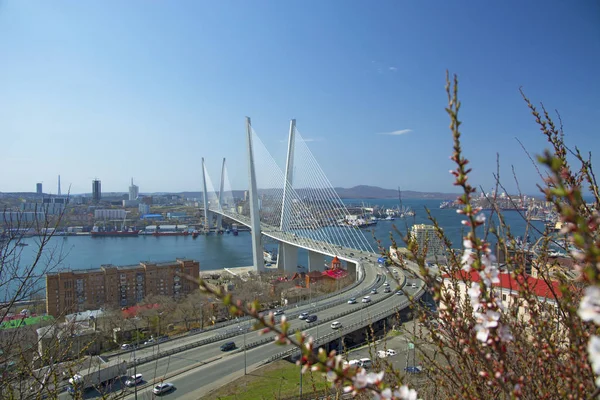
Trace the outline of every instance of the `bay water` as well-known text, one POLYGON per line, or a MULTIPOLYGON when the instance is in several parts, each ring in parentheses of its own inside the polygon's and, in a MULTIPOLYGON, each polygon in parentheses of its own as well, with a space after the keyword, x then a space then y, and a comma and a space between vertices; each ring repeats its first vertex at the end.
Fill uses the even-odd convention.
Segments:
MULTIPOLYGON (((50 256, 61 257, 60 263, 52 266, 52 271, 65 270, 92 269, 108 264, 120 266, 137 264, 142 261, 158 262, 165 261, 172 261, 178 258, 187 258, 199 261, 201 271, 206 271, 253 265, 250 232, 240 232, 237 237, 231 234, 199 236, 195 239, 190 236, 155 236, 93 238, 89 236, 77 236, 55 237, 51 239, 37 268, 40 280, 38 285, 43 285, 43 277, 44 269, 50 256)), ((392 223, 405 235, 413 224, 431 224, 424 209, 429 208, 432 214, 451 241, 454 248, 460 248, 465 227, 460 222, 465 218, 453 209, 439 209, 440 200, 428 199, 405 199, 403 205, 412 208, 416 213, 415 217, 397 218, 393 221, 380 221, 374 226, 360 230, 376 252, 378 249, 374 238, 379 239, 384 247, 388 248, 391 243, 390 234, 393 230, 392 223)), ((34 237, 23 239, 28 246, 19 248, 21 265, 30 265, 35 258, 38 247, 39 238, 34 237)), ((394 208, 398 206, 398 199, 348 199, 343 201, 348 204, 394 208)), ((526 224, 518 212, 509 211, 504 214, 514 236, 524 236, 526 224)), ((298 264, 306 266, 308 257, 307 251, 299 251, 298 264)), ((265 249, 276 250, 276 244, 266 242, 265 249)), ((394 237, 400 247, 405 244, 395 232, 394 237)), ((534 222, 535 226, 543 230, 543 222, 534 222)), ((0 293, 0 301, 5 298, 10 293, 0 293)))

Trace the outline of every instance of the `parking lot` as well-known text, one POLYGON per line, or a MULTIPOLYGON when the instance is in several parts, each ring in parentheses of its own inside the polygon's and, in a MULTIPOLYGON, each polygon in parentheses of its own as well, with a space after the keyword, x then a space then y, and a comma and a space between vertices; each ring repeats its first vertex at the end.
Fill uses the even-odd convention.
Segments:
MULTIPOLYGON (((425 362, 420 355, 420 351, 410 344, 409 335, 405 333, 396 336, 390 335, 383 339, 376 341, 374 346, 364 347, 354 350, 350 350, 348 354, 343 358, 349 361, 367 359, 372 360, 373 364, 372 370, 384 370, 388 363, 396 370, 404 374, 408 374, 415 378, 420 378, 423 373, 420 369, 425 366, 425 362), (380 357, 379 354, 387 353, 385 357, 380 357)), ((404 323, 402 329, 409 332, 416 328, 413 321, 404 323)), ((433 354, 433 350, 425 349, 430 355, 433 354)))

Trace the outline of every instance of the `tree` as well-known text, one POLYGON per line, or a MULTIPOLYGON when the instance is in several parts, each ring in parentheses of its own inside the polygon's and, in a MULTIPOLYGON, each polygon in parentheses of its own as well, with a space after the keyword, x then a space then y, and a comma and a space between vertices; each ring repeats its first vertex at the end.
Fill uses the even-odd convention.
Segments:
MULTIPOLYGON (((19 397, 31 388, 31 380, 23 377, 34 377, 33 373, 37 366, 51 364, 52 360, 63 359, 71 344, 67 341, 60 347, 51 347, 42 353, 38 351, 41 339, 37 337, 36 329, 58 327, 58 319, 42 318, 37 322, 28 318, 37 313, 45 314, 45 306, 41 305, 40 299, 45 297, 44 283, 45 275, 57 270, 67 253, 63 247, 63 241, 53 240, 54 230, 60 223, 65 211, 55 216, 50 216, 47 208, 41 205, 32 212, 22 212, 13 207, 4 206, 0 214, 0 320, 4 326, 0 338, 0 372, 2 376, 1 397, 19 397), (27 326, 27 321, 33 321, 35 325, 27 326), (14 328, 7 326, 9 322, 13 324, 14 328)), ((55 389, 51 382, 58 379, 57 371, 52 368, 46 368, 44 381, 37 381, 36 389, 38 393, 47 392, 56 394, 55 389)))
POLYGON ((188 331, 190 328, 190 324, 194 322, 199 322, 202 329, 204 328, 205 318, 208 314, 207 312, 208 302, 206 295, 198 290, 188 295, 177 304, 177 310, 175 314, 177 320, 183 320, 188 331))

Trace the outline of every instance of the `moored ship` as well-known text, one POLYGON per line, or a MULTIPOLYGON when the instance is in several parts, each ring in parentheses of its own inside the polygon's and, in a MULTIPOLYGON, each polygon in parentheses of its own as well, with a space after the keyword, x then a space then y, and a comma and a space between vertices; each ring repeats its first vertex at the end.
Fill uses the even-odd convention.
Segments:
POLYGON ((98 227, 94 227, 94 228, 90 233, 91 237, 125 237, 138 236, 139 230, 130 229, 128 230, 117 230, 111 231, 103 230, 99 230, 98 227))
POLYGON ((152 236, 188 236, 190 233, 187 231, 156 231, 152 233, 152 236))

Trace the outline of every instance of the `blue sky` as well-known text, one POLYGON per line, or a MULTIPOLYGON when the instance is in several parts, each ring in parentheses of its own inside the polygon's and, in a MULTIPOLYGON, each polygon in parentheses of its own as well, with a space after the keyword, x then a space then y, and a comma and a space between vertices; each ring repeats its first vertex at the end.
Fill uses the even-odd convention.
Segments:
POLYGON ((200 157, 204 157, 216 183, 222 157, 227 157, 232 188, 247 188, 244 117, 250 116, 257 133, 277 160, 283 160, 289 119, 296 118, 298 127, 328 177, 335 186, 349 187, 360 184, 424 191, 455 191, 450 174, 451 139, 445 108, 444 78, 446 69, 459 74, 465 151, 473 166, 472 183, 491 189, 499 152, 503 182, 514 191, 511 168, 514 164, 522 191, 535 194, 538 176, 514 137, 518 137, 534 155, 547 147, 517 90, 522 85, 529 97, 561 112, 569 144, 598 155, 600 144, 597 122, 600 112, 600 3, 593 1, 526 1, 483 2, 341 1, 214 1, 0 2, 0 139, 3 149, 0 191, 34 191, 35 183, 43 180, 45 192, 56 192, 56 176, 62 174, 63 192, 69 183, 73 193, 91 192, 91 179, 100 178, 105 191, 125 191, 133 176, 143 192, 201 190, 200 157), (396 136, 384 133, 407 131, 396 136))

